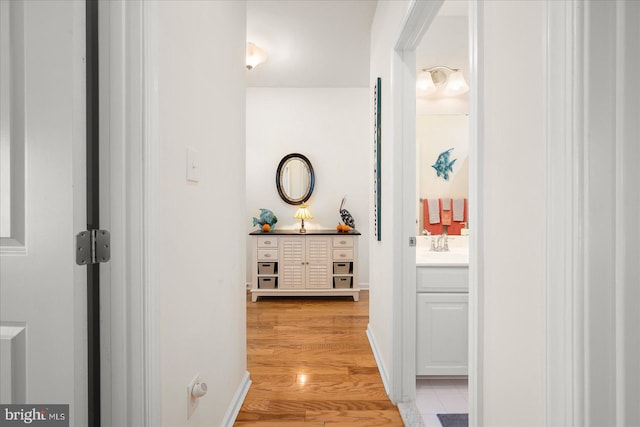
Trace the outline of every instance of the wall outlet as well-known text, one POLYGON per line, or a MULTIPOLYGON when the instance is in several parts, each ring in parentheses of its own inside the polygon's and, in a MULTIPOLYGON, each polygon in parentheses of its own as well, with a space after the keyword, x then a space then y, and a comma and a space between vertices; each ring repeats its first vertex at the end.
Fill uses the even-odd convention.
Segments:
POLYGON ((201 374, 197 374, 190 383, 186 386, 187 398, 187 419, 190 419, 195 410, 198 406, 200 398, 193 396, 192 392, 196 384, 204 381, 200 375, 201 374))

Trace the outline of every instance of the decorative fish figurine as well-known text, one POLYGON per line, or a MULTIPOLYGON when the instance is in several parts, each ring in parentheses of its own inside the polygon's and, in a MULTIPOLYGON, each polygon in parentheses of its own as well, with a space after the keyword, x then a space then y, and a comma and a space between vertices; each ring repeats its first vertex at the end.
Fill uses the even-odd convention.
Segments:
POLYGON ((269 224, 270 227, 273 227, 277 222, 277 218, 271 210, 261 208, 259 218, 253 217, 253 226, 260 225, 261 227, 265 224, 269 224))
POLYGON ((355 228, 355 222, 351 214, 345 209, 343 209, 343 207, 346 202, 346 195, 342 200, 339 211, 343 222, 347 225, 352 228, 355 228))
POLYGON ((452 147, 448 150, 444 151, 440 153, 435 163, 432 167, 436 170, 438 177, 442 176, 445 180, 449 180, 449 172, 453 172, 452 166, 456 161, 458 159, 454 159, 451 161, 449 161, 450 153, 453 149, 452 147))

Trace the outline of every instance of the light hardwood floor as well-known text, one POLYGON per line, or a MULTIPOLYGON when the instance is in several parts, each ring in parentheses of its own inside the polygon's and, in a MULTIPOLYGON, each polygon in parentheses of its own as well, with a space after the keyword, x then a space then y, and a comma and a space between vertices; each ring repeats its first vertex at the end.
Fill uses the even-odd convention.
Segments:
POLYGON ((366 336, 369 303, 368 292, 362 291, 359 303, 347 297, 320 297, 298 298, 290 297, 262 298, 254 304, 247 298, 247 340, 248 368, 253 382, 235 423, 236 426, 283 426, 403 426, 402 420, 397 409, 387 397, 366 336))

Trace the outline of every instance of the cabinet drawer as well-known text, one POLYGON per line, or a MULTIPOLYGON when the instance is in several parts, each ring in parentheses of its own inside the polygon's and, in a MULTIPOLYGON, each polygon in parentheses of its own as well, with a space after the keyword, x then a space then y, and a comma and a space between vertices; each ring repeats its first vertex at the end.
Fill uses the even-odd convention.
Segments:
POLYGON ((354 244, 354 242, 353 237, 341 236, 334 236, 333 239, 333 247, 336 248, 353 248, 354 244))
POLYGON ((257 237, 257 244, 258 248, 277 248, 278 246, 278 239, 274 237, 270 237, 262 236, 261 237, 257 237))
POLYGON ((417 292, 468 292, 468 267, 419 267, 417 270, 417 292))
POLYGON ((353 250, 351 249, 334 249, 333 252, 333 260, 337 261, 346 260, 353 260, 354 256, 353 255, 353 250))
POLYGON ((273 250, 269 249, 258 249, 258 257, 257 257, 259 261, 267 260, 268 261, 273 261, 277 260, 278 256, 278 251, 274 249, 273 250))

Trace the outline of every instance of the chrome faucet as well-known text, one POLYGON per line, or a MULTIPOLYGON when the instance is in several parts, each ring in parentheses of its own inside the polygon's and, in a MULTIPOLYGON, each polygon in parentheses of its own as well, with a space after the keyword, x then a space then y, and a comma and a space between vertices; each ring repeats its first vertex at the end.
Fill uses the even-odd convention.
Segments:
POLYGON ((447 228, 443 226, 443 233, 437 237, 436 242, 432 237, 431 242, 431 246, 430 251, 441 252, 445 252, 449 251, 448 243, 448 239, 447 228))

